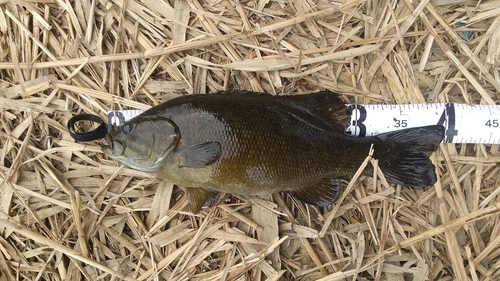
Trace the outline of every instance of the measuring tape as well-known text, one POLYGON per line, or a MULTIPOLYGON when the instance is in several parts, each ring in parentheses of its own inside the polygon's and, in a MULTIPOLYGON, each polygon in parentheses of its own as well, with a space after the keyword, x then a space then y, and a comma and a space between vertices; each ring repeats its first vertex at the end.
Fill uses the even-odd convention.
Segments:
POLYGON ((118 110, 114 111, 109 111, 107 117, 108 115, 108 131, 112 131, 115 127, 120 126, 125 123, 125 122, 142 113, 145 110, 118 110))
POLYGON ((347 105, 347 114, 351 116, 350 126, 347 129, 345 133, 361 137, 380 134, 386 132, 409 128, 431 125, 443 125, 446 129, 446 133, 443 142, 448 143, 469 143, 496 144, 500 143, 500 106, 496 105, 473 105, 449 103, 437 103, 433 104, 415 104, 393 105, 347 105))
MULTIPOLYGON (((347 105, 346 112, 351 117, 350 124, 345 130, 346 134, 359 137, 371 136, 387 132, 416 127, 432 125, 443 125, 446 129, 446 134, 443 143, 465 143, 500 144, 500 105, 473 105, 449 103, 435 103, 433 104, 413 104, 391 105, 347 105)), ((108 130, 112 130, 113 126, 118 126, 143 112, 142 110, 120 110, 108 112, 108 130)))

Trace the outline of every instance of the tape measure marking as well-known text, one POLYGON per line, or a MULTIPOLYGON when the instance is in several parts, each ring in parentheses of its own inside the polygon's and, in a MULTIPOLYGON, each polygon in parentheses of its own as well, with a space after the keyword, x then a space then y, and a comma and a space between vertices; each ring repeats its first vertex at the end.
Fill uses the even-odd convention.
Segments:
POLYGON ((109 111, 108 114, 108 131, 112 131, 115 127, 120 126, 125 123, 125 122, 142 113, 144 111, 142 110, 118 110, 114 111, 109 111))

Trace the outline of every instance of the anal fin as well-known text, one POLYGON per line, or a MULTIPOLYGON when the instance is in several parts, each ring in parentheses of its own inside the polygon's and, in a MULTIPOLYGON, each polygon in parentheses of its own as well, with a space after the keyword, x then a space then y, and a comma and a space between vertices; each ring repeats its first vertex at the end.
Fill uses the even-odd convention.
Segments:
POLYGON ((341 189, 341 183, 340 179, 334 178, 325 178, 314 184, 305 187, 299 190, 289 192, 292 196, 305 203, 322 207, 330 205, 337 201, 340 195, 341 189))
POLYGON ((219 198, 219 192, 215 191, 209 191, 204 189, 198 188, 185 188, 190 208, 193 213, 196 214, 200 211, 203 206, 211 207, 216 204, 219 198))

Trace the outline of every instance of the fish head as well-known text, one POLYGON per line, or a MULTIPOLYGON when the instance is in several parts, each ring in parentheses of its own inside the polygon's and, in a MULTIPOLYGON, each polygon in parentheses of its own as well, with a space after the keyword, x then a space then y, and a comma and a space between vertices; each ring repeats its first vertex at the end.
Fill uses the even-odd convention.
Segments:
POLYGON ((109 133, 105 137, 108 144, 101 147, 102 151, 111 158, 134 169, 146 172, 156 172, 179 143, 180 137, 179 129, 173 121, 167 118, 161 117, 155 117, 137 116, 109 133))

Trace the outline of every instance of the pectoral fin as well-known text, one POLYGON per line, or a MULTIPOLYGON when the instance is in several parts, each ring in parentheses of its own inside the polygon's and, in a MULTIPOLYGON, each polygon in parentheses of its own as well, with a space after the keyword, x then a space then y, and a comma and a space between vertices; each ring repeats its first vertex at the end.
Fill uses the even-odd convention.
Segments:
POLYGON ((190 208, 193 213, 196 214, 200 211, 203 206, 211 207, 216 204, 219 198, 219 192, 213 191, 209 191, 199 188, 185 188, 190 208))
POLYGON ((182 158, 181 167, 202 168, 212 163, 217 160, 220 155, 221 149, 219 142, 207 142, 199 144, 187 146, 183 148, 179 149, 178 153, 182 158))
POLYGON ((341 190, 341 182, 339 179, 325 178, 326 179, 321 179, 318 183, 305 187, 299 190, 293 191, 290 192, 292 196, 305 203, 318 206, 328 206, 334 203, 339 197, 341 190))

